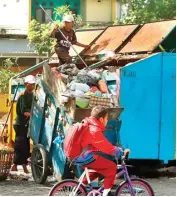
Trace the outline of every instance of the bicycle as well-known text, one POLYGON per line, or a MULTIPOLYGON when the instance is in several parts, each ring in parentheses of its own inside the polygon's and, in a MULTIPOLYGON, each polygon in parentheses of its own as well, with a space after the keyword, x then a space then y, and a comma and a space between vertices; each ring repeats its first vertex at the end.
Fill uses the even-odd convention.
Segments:
MULTIPOLYGON (((94 172, 96 171, 86 168, 85 169, 78 181, 72 180, 65 180, 53 186, 53 187, 49 193, 49 196, 56 196, 54 195, 61 196, 101 196, 104 189, 102 185, 99 189, 95 189, 91 186, 91 182, 89 176, 89 172, 94 172), (82 183, 85 176, 86 176, 88 184, 86 187, 83 183, 82 183)), ((127 158, 128 160, 128 153, 121 158, 121 165, 117 165, 118 169, 118 174, 117 172, 116 178, 120 178, 123 174, 124 175, 125 181, 121 182, 121 184, 117 186, 117 187, 114 193, 114 196, 128 195, 135 196, 141 195, 146 196, 154 196, 154 192, 151 186, 145 180, 137 178, 130 178, 128 173, 127 168, 125 161, 127 158)))

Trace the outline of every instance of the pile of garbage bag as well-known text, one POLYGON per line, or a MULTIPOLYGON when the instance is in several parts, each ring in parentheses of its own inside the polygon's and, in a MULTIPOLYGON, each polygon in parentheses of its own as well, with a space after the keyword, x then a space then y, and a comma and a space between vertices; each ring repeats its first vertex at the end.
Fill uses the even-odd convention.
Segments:
POLYGON ((114 72, 100 68, 98 69, 93 69, 87 68, 80 70, 77 68, 75 64, 64 64, 57 68, 56 67, 56 71, 61 75, 61 78, 64 83, 66 87, 64 91, 61 93, 60 100, 61 103, 67 103, 71 97, 75 99, 75 103, 77 108, 91 108, 97 105, 101 105, 108 108, 114 107, 118 107, 119 105, 118 101, 119 99, 120 76, 119 68, 114 72))

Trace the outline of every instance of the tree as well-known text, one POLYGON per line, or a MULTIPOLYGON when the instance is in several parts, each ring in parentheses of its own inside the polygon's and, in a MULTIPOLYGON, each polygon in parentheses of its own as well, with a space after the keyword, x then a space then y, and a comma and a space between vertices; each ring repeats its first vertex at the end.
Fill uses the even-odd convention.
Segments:
POLYGON ((60 27, 62 26, 62 24, 61 20, 65 14, 73 14, 73 17, 75 18, 75 23, 78 27, 79 24, 81 24, 82 20, 81 16, 77 15, 77 16, 72 13, 71 9, 70 11, 68 4, 67 6, 62 6, 55 8, 54 13, 55 11, 55 19, 59 19, 58 20, 47 24, 41 24, 35 20, 32 20, 29 25, 28 38, 30 47, 34 47, 37 53, 39 54, 46 53, 50 54, 56 42, 55 39, 52 38, 51 39, 49 35, 51 31, 56 25, 60 27))
POLYGON ((12 78, 15 74, 15 73, 11 71, 11 68, 14 64, 13 60, 9 58, 9 59, 4 60, 3 63, 2 67, 0 71, 0 92, 1 94, 8 93, 9 87, 9 82, 10 78, 12 78))
POLYGON ((49 37, 49 36, 51 29, 51 23, 45 24, 41 24, 36 21, 37 20, 33 20, 30 22, 28 34, 29 45, 30 47, 34 47, 36 51, 39 54, 46 53, 50 54, 53 47, 54 43, 54 40, 49 37))
POLYGON ((120 0, 122 4, 126 4, 128 7, 128 15, 124 17, 118 22, 123 23, 143 23, 157 21, 163 20, 174 19, 176 16, 176 1, 174 0, 120 0))
POLYGON ((75 28, 79 27, 82 23, 82 17, 79 15, 77 15, 73 14, 69 7, 71 6, 67 5, 65 6, 60 6, 56 8, 55 9, 55 19, 59 19, 60 20, 62 19, 64 15, 71 14, 73 15, 75 23, 75 28))

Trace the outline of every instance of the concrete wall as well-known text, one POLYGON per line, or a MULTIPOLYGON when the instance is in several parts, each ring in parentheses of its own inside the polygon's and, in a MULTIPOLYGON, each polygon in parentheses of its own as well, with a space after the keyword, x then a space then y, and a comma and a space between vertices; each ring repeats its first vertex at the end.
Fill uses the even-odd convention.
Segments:
POLYGON ((0 53, 7 53, 22 52, 34 52, 34 48, 30 49, 28 46, 29 43, 27 39, 18 39, 4 38, 0 38, 0 53))
POLYGON ((112 6, 112 1, 110 0, 100 0, 100 2, 97 1, 99 0, 86 0, 86 21, 94 21, 111 22, 112 20, 112 10, 111 12, 112 6))
POLYGON ((27 29, 28 27, 28 22, 29 10, 28 8, 29 4, 29 0, 0 0, 0 29, 3 27, 20 28, 27 29))
POLYGON ((81 0, 81 14, 84 21, 91 21, 96 22, 94 21, 107 22, 111 22, 115 20, 116 19, 120 19, 121 15, 121 6, 119 2, 119 0, 81 0))

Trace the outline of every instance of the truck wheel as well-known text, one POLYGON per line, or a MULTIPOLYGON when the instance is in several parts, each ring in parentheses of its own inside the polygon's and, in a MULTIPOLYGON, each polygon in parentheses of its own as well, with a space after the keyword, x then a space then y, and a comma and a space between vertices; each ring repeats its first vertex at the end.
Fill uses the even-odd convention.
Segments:
POLYGON ((41 184, 45 183, 46 180, 48 175, 48 153, 45 149, 43 145, 39 144, 35 146, 32 152, 31 159, 31 166, 33 178, 36 183, 41 184))

